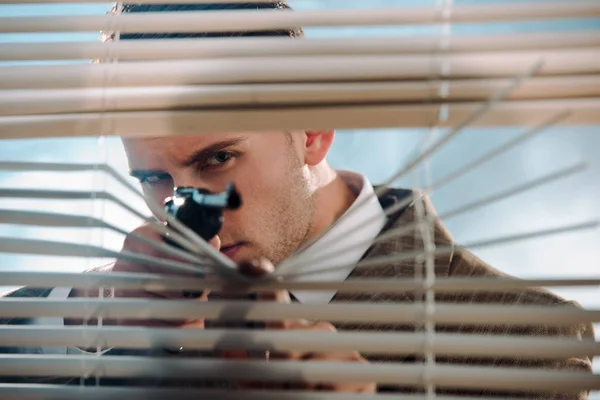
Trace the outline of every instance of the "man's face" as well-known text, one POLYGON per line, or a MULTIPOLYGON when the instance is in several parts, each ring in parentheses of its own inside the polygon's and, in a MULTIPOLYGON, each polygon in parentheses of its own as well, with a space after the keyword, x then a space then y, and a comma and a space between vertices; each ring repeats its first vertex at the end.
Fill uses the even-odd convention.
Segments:
POLYGON ((236 261, 246 260, 260 256, 266 257, 274 263, 280 262, 291 254, 305 239, 310 229, 314 213, 314 194, 308 182, 308 168, 304 161, 302 135, 287 136, 281 133, 248 133, 244 134, 217 134, 148 139, 125 139, 124 143, 132 175, 140 179, 145 196, 161 206, 165 199, 173 194, 173 188, 177 186, 190 186, 208 189, 213 192, 223 192, 229 183, 234 182, 242 197, 243 203, 241 209, 224 211, 224 224, 219 234, 222 252, 236 261))

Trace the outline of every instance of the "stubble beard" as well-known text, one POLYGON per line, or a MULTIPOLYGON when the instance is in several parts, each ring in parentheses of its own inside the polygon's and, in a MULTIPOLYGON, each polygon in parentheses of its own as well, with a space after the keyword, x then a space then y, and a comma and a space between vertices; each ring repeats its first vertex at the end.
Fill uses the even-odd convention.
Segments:
MULTIPOLYGON (((293 159, 286 175, 285 181, 290 183, 285 192, 282 192, 271 215, 275 222, 276 227, 271 231, 276 233, 273 238, 271 249, 267 257, 275 266, 289 257, 305 242, 310 233, 312 227, 315 210, 315 195, 311 193, 309 183, 302 170, 302 165, 297 165, 297 161, 293 159)), ((269 225, 273 225, 273 219, 269 225)))

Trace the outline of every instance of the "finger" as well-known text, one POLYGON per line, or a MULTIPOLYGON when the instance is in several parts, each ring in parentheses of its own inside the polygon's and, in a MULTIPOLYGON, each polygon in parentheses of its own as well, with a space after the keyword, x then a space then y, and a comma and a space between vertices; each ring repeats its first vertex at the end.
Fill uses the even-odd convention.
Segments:
MULTIPOLYGON (((257 301, 273 301, 281 303, 290 304, 291 300, 288 291, 284 290, 275 290, 277 291, 263 292, 257 294, 257 301)), ((304 323, 304 321, 294 320, 283 320, 279 321, 265 321, 265 329, 291 329, 292 326, 299 325, 304 323)))
MULTIPOLYGON (((181 292, 182 296, 185 298, 191 299, 200 298, 208 294, 208 291, 204 290, 200 290, 196 291, 185 291, 181 292)), ((218 251, 220 250, 221 244, 220 236, 216 235, 209 241, 209 245, 218 251)))
MULTIPOLYGON (((207 295, 209 291, 203 290, 198 290, 190 291, 186 290, 181 292, 171 293, 168 298, 175 298, 182 297, 188 299, 200 299, 207 295)), ((221 245, 221 241, 218 235, 216 235, 209 241, 209 245, 218 251, 220 250, 221 245)), ((170 259, 176 259, 173 257, 163 257, 170 259)), ((187 275, 187 273, 182 273, 183 276, 187 275)))
POLYGON ((288 290, 276 290, 272 291, 259 292, 256 296, 257 300, 262 301, 273 301, 287 304, 291 303, 291 299, 288 290))
MULTIPOLYGON (((265 258, 261 258, 246 262, 240 263, 239 270, 243 275, 254 277, 259 277, 267 275, 273 272, 275 268, 271 262, 265 258)), ((260 292, 256 296, 258 300, 265 301, 275 301, 285 303, 292 303, 288 292, 284 290, 278 290, 280 291, 260 292)))
POLYGON ((187 321, 180 325, 180 328, 185 329, 204 329, 205 327, 205 322, 202 318, 198 320, 191 320, 187 321))
MULTIPOLYGON (((336 332, 336 328, 331 324, 327 322, 318 322, 312 323, 305 320, 289 320, 285 322, 285 329, 297 331, 324 331, 332 333, 336 332)), ((270 358, 275 360, 299 361, 312 357, 312 355, 317 353, 304 352, 300 351, 270 351, 270 358)), ((335 359, 344 360, 348 360, 354 357, 354 354, 347 353, 345 354, 334 354, 335 359)))
POLYGON ((138 227, 131 232, 126 237, 124 241, 122 251, 143 252, 147 254, 154 254, 158 252, 158 250, 136 239, 136 237, 141 237, 152 240, 158 241, 162 241, 163 239, 162 235, 148 223, 146 223, 138 227))
MULTIPOLYGON (((238 267, 240 273, 249 277, 261 277, 269 274, 273 272, 275 268, 271 262, 265 258, 261 258, 240 263, 238 267)), ((259 292, 256 296, 252 296, 257 300, 262 301, 275 301, 283 303, 291 303, 290 297, 288 291, 273 291, 271 292, 259 292)), ((272 322, 265 322, 265 327, 271 329, 285 329, 285 321, 278 321, 272 322)))
POLYGON ((377 391, 377 386, 375 383, 363 382, 336 382, 334 383, 319 383, 315 385, 313 390, 317 391, 321 391, 345 393, 364 393, 375 394, 377 391))
MULTIPOLYGON (((369 382, 349 382, 323 382, 314 384, 313 389, 319 391, 327 391, 353 393, 376 393, 377 383, 369 382)), ((304 361, 319 361, 330 362, 334 361, 339 362, 352 362, 369 363, 357 351, 347 354, 315 353, 308 353, 303 356, 301 360, 304 361)))
POLYGON ((354 351, 347 353, 331 353, 313 352, 305 353, 298 359, 301 361, 327 361, 360 362, 367 362, 358 352, 354 351))
MULTIPOLYGON (((170 247, 164 241, 164 239, 159 232, 154 229, 150 224, 144 224, 131 232, 126 236, 120 251, 133 254, 141 255, 168 260, 173 260, 185 262, 185 260, 172 254, 167 253, 164 249, 170 247), (152 246, 151 241, 159 247, 152 246)), ((163 268, 149 265, 143 262, 136 262, 117 260, 112 271, 118 272, 166 273, 176 275, 181 275, 177 273, 170 271, 165 271, 163 268)), ((186 275, 190 273, 180 273, 186 275)))
POLYGON ((218 251, 220 250, 221 244, 220 236, 216 235, 209 241, 209 244, 218 251))
MULTIPOLYGON (((186 329, 193 328, 200 329, 204 329, 205 327, 205 320, 203 319, 195 319, 193 320, 188 320, 181 324, 180 327, 186 329)), ((195 300, 200 301, 204 302, 209 300, 208 299, 209 291, 204 291, 202 295, 195 300)))
POLYGON ((268 260, 264 258, 259 258, 261 259, 257 259, 241 262, 238 267, 239 272, 249 277, 261 277, 272 273, 275 269, 272 263, 268 260))
POLYGON ((288 325, 289 329, 296 330, 319 331, 323 331, 333 333, 337 332, 336 328, 332 324, 328 322, 323 321, 313 322, 309 322, 305 320, 289 320, 288 325))

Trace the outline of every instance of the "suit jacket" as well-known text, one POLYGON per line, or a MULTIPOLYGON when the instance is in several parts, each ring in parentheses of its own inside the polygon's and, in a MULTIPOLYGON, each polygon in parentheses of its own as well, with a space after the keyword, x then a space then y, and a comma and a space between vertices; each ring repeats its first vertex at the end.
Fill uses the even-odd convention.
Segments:
MULTIPOLYGON (((439 219, 433 223, 433 237, 436 247, 453 246, 453 252, 435 257, 435 278, 480 277, 505 277, 509 276, 491 267, 466 249, 454 243, 452 237, 439 219)), ((434 296, 437 303, 524 305, 562 306, 580 308, 577 303, 563 299, 547 290, 538 288, 509 292, 441 293, 434 296)), ((497 326, 483 325, 477 326, 459 325, 446 326, 437 324, 436 332, 485 335, 508 335, 564 338, 594 340, 594 333, 592 324, 556 327, 546 326, 523 327, 519 326, 497 326)), ((574 357, 563 360, 535 360, 523 358, 508 358, 444 357, 436 356, 436 363, 502 367, 533 368, 578 371, 592 371, 592 357, 574 357)), ((364 261, 385 256, 425 249, 422 236, 412 231, 400 236, 396 236, 372 246, 364 256, 364 261)), ((415 278, 415 260, 411 259, 373 268, 355 269, 349 279, 388 278, 392 279, 415 278)), ((578 394, 558 393, 513 393, 488 390, 471 391, 438 389, 437 394, 479 396, 525 397, 539 399, 556 399, 583 400, 588 398, 588 392, 582 392, 578 394)), ((423 215, 435 215, 434 207, 426 196, 412 196, 421 198, 424 211, 419 215, 414 202, 391 217, 384 231, 405 226, 422 219, 423 215)), ((410 303, 423 299, 415 299, 414 293, 393 293, 389 294, 365 293, 354 294, 338 293, 332 301, 356 301, 410 303)), ((366 330, 415 332, 416 327, 412 325, 403 325, 371 326, 352 324, 337 324, 338 330, 366 330)), ((366 355, 370 361, 423 362, 423 356, 418 354, 408 357, 373 355, 366 355)), ((389 190, 382 198, 382 205, 386 207, 399 202, 410 194, 402 190, 389 190)), ((416 388, 384 387, 378 388, 382 392, 419 392, 416 388)))
MULTIPOLYGON (((506 275, 488 265, 467 250, 455 244, 440 220, 433 222, 433 238, 436 246, 453 246, 451 253, 435 256, 435 274, 437 278, 460 277, 506 277, 506 275)), ((564 306, 578 308, 578 304, 563 299, 544 289, 528 289, 520 291, 436 294, 435 301, 441 303, 564 306)), ((541 326, 531 327, 482 325, 478 326, 458 325, 447 326, 441 325, 436 326, 436 332, 487 335, 512 335, 546 337, 561 337, 581 340, 594 338, 592 324, 559 327, 541 326)), ((503 367, 540 368, 558 370, 591 371, 591 357, 574 357, 562 360, 533 360, 520 357, 514 358, 437 357, 435 363, 503 367)), ((362 261, 369 261, 381 257, 424 249, 423 238, 412 230, 405 233, 374 244, 363 257, 362 261)), ((355 269, 347 279, 389 278, 393 279, 414 278, 416 261, 411 259, 369 268, 355 269)), ((556 393, 511 393, 488 390, 467 391, 438 388, 437 394, 480 396, 522 397, 540 399, 555 399, 582 400, 587 399, 587 391, 578 394, 556 393)), ((421 300, 412 293, 337 293, 331 302, 381 302, 410 303, 421 300)), ((426 196, 420 196, 423 202, 420 216, 415 202, 397 211, 389 220, 382 233, 419 221, 423 214, 435 214, 433 207, 426 196)), ((336 328, 340 331, 386 331, 413 332, 420 327, 406 324, 374 325, 346 323, 337 323, 336 328)), ((371 362, 391 362, 416 363, 423 361, 423 355, 416 353, 408 357, 393 355, 363 354, 371 362)), ((408 196, 412 196, 413 192, 400 189, 390 189, 381 199, 382 206, 387 207, 400 202, 408 196)), ((52 290, 47 288, 22 288, 7 295, 13 297, 46 297, 52 290)), ((379 386, 379 392, 417 393, 422 389, 409 387, 391 386, 379 386)), ((28 353, 38 351, 33 349, 0 348, 0 353, 28 353)), ((0 320, 1 324, 30 324, 28 319, 0 320)))

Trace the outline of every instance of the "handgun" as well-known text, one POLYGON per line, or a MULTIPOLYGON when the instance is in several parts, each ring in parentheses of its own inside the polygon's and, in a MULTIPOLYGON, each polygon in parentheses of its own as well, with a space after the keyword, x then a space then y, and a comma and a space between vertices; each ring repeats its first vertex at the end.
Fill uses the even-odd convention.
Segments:
MULTIPOLYGON (((219 233, 223 224, 223 211, 228 209, 231 210, 239 209, 242 204, 242 199, 234 184, 232 183, 227 186, 225 191, 221 193, 213 193, 205 188, 187 187, 178 187, 174 188, 173 196, 166 198, 164 204, 164 209, 166 213, 174 217, 201 237, 208 242, 219 233)), ((187 298, 196 298, 202 295, 203 291, 186 291, 183 295, 187 298)), ((179 248, 182 247, 166 236, 165 241, 170 244, 179 248)))

